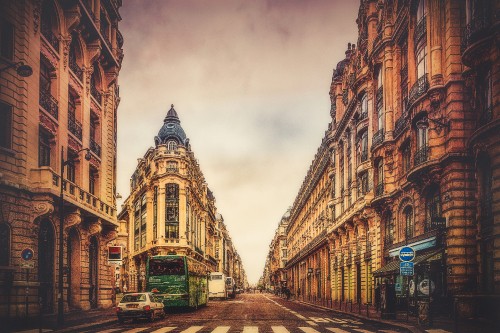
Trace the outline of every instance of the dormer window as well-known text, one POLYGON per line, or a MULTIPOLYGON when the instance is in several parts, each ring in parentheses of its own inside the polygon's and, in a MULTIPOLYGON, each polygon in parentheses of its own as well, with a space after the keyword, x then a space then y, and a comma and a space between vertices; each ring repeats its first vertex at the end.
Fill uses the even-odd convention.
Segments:
POLYGON ((173 140, 169 140, 167 143, 167 150, 169 151, 173 151, 177 149, 177 142, 173 140))

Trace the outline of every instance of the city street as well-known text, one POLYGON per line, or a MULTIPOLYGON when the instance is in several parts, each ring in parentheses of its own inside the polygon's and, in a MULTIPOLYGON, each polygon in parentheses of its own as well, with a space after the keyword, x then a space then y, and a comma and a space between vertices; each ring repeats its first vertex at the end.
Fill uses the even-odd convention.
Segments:
POLYGON ((163 333, 170 332, 175 333, 179 332, 186 333, 206 332, 221 333, 232 332, 255 333, 273 332, 278 333, 316 333, 379 332, 407 332, 404 330, 373 322, 366 321, 309 306, 296 302, 288 301, 273 295, 256 293, 238 294, 236 299, 222 301, 216 300, 210 302, 208 306, 194 311, 168 313, 165 319, 160 319, 152 323, 145 321, 132 322, 128 321, 123 324, 116 324, 86 332, 117 333, 125 332, 130 333, 163 333))

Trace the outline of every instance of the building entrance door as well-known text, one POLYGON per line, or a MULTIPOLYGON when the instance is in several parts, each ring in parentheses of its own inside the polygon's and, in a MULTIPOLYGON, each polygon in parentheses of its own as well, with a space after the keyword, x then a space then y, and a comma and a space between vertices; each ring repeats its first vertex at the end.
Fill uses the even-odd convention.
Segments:
POLYGON ((40 224, 38 239, 38 274, 40 286, 39 293, 41 304, 41 311, 44 313, 52 313, 54 310, 54 266, 55 252, 54 254, 55 246, 55 233, 50 220, 43 220, 40 224))
POLYGON ((90 240, 89 251, 89 281, 90 283, 89 296, 90 308, 97 308, 98 302, 98 243, 97 239, 94 235, 90 240))

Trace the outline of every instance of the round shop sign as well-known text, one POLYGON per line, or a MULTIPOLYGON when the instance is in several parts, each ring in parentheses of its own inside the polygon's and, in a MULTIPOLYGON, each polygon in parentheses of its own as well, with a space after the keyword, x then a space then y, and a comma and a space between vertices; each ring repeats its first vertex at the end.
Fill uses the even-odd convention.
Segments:
POLYGON ((404 246, 406 247, 401 248, 399 252, 399 257, 401 261, 413 261, 415 257, 415 252, 413 248, 408 246, 404 246))

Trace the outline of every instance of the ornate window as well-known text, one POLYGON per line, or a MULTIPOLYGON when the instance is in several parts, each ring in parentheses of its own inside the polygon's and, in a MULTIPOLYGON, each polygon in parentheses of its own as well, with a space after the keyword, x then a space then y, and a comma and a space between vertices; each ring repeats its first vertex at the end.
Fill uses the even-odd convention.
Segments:
POLYGON ((68 155, 67 157, 68 161, 72 161, 67 165, 67 180, 74 183, 76 182, 76 160, 78 157, 78 155, 70 149, 68 151, 68 155))
POLYGON ((358 187, 359 191, 359 196, 363 196, 364 195, 369 191, 368 172, 366 171, 362 173, 361 173, 359 177, 360 178, 358 187))
POLYGON ((9 60, 13 60, 14 40, 14 28, 11 23, 0 18, 0 57, 5 58, 9 60))
POLYGON ((408 239, 413 237, 414 233, 414 225, 413 210, 411 206, 406 206, 403 211, 403 215, 405 223, 405 239, 408 239))
POLYGON ((11 245, 10 226, 6 223, 0 223, 0 266, 9 266, 10 261, 11 245))
POLYGON ((146 246, 147 225, 147 198, 146 193, 144 193, 141 198, 141 235, 140 244, 141 248, 145 246, 146 246))
POLYGON ((359 163, 362 163, 368 160, 368 130, 364 130, 361 135, 358 144, 358 150, 359 154, 358 159, 359 159, 359 163))
POLYGON ((368 117, 368 100, 367 95, 368 94, 364 93, 361 98, 360 107, 361 107, 360 114, 360 119, 364 119, 368 117))
POLYGON ((384 223, 385 236, 384 243, 387 246, 392 245, 394 242, 394 222, 392 217, 392 213, 388 212, 385 216, 384 223))
POLYGON ((432 185, 426 197, 426 215, 425 232, 430 231, 438 228, 439 226, 438 221, 441 217, 441 208, 440 193, 439 189, 436 185, 432 185))
POLYGON ((165 226, 165 238, 179 238, 179 185, 174 183, 167 183, 166 186, 166 203, 165 226))
POLYGON ((400 85, 401 91, 401 117, 405 117, 407 113, 408 93, 408 45, 405 37, 403 44, 400 46, 401 50, 401 60, 400 75, 401 81, 400 85))
POLYGON ((417 78, 421 78, 424 77, 427 72, 427 47, 428 46, 424 45, 418 50, 417 55, 417 78))
POLYGON ((57 37, 58 34, 57 19, 55 16, 57 12, 53 5, 52 1, 43 1, 42 5, 41 14, 41 19, 40 30, 41 34, 54 49, 58 54, 59 50, 59 40, 57 37))
POLYGON ((410 170, 411 166, 411 153, 410 144, 408 143, 404 145, 401 151, 402 161, 402 170, 403 174, 407 173, 410 170))
POLYGON ((173 140, 169 140, 167 143, 167 150, 169 151, 173 151, 177 149, 177 142, 173 140))
POLYGON ((377 177, 376 182, 377 180, 377 185, 375 189, 375 196, 379 196, 383 194, 384 190, 384 179, 383 160, 379 159, 376 164, 376 173, 377 177))
POLYGON ((154 187, 153 202, 153 238, 155 241, 158 237, 158 232, 157 228, 158 224, 157 218, 158 220, 158 210, 157 212, 158 207, 157 202, 158 204, 158 187, 156 186, 154 187))
POLYGON ((89 170, 89 191, 92 195, 96 195, 97 191, 98 170, 93 167, 90 167, 89 170))
POLYGON ((140 198, 134 203, 134 250, 137 251, 146 245, 147 217, 147 201, 146 192, 140 196, 140 198))
POLYGON ((384 119, 383 98, 383 73, 382 66, 380 66, 377 72, 377 88, 376 99, 377 119, 378 131, 383 131, 384 127, 384 119))
POLYGON ((0 102, 0 147, 11 149, 12 147, 12 108, 10 105, 0 102))

